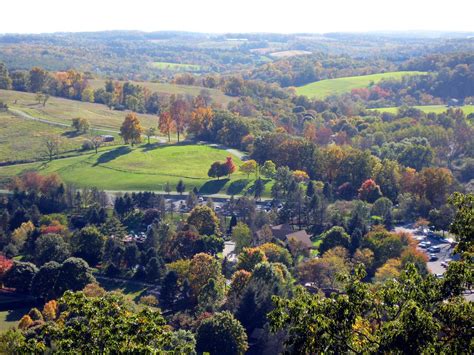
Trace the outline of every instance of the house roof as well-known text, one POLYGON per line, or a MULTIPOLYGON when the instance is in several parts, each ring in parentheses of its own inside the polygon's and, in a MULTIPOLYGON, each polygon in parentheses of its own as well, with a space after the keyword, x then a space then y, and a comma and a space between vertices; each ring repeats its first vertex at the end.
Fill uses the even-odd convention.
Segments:
POLYGON ((286 235, 292 232, 294 232, 293 231, 292 227, 288 224, 279 224, 281 225, 272 226, 271 229, 274 236, 278 238, 283 239, 287 236, 286 235))
POLYGON ((291 233, 287 234, 286 237, 287 241, 290 241, 288 240, 293 239, 299 242, 300 242, 307 247, 310 248, 312 247, 312 243, 310 237, 305 230, 301 230, 291 233))

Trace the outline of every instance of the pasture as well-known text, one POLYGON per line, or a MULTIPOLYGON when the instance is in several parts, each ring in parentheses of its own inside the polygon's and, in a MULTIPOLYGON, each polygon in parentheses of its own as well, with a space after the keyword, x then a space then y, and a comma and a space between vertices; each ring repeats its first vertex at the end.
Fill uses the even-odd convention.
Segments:
MULTIPOLYGON (((54 97, 50 97, 45 106, 38 104, 35 98, 36 94, 14 91, 0 90, 0 100, 6 103, 12 109, 18 110, 34 117, 70 126, 73 118, 84 118, 90 121, 91 127, 97 129, 118 131, 127 113, 126 111, 117 111, 111 110, 106 106, 101 104, 89 103, 54 97)), ((145 128, 152 127, 156 127, 158 118, 157 116, 145 114, 137 114, 142 124, 145 128)))
POLYGON ((44 155, 44 140, 48 137, 54 136, 60 140, 60 146, 61 154, 65 154, 70 153, 77 154, 77 150, 81 148, 82 142, 86 139, 86 135, 78 135, 69 128, 50 125, 42 122, 20 118, 8 112, 0 112, 0 162, 39 159, 44 155))
MULTIPOLYGON (((424 106, 413 106, 413 107, 422 111, 426 113, 434 113, 438 114, 446 111, 449 107, 446 105, 428 105, 424 106)), ((399 107, 389 107, 385 108, 379 108, 369 109, 372 111, 386 112, 390 113, 397 114, 399 107)), ((458 108, 460 109, 467 115, 471 113, 474 113, 474 105, 465 105, 457 107, 453 107, 453 109, 457 109, 458 108)))
POLYGON ((398 80, 407 75, 422 75, 426 74, 425 72, 411 71, 401 71, 397 72, 392 72, 358 76, 346 77, 318 81, 296 88, 297 95, 304 95, 312 98, 323 99, 332 95, 338 95, 350 92, 352 89, 368 87, 381 81, 381 80, 392 79, 398 80))
MULTIPOLYGON (((11 177, 33 169, 43 174, 58 173, 65 182, 81 187, 90 187, 94 186, 104 190, 123 191, 138 190, 163 191, 168 182, 173 192, 179 180, 184 180, 187 192, 195 187, 203 194, 242 194, 252 187, 254 181, 252 178, 248 180, 246 175, 238 171, 231 175, 231 178, 211 179, 207 176, 208 169, 214 161, 223 161, 231 154, 236 165, 241 165, 242 161, 236 156, 225 150, 205 145, 173 145, 145 144, 133 148, 126 146, 120 146, 101 150, 98 154, 87 154, 69 158, 54 160, 50 162, 33 163, 0 167, 0 180, 5 182, 11 177)), ((268 195, 271 183, 269 180, 266 185, 266 195, 268 195)))
POLYGON ((203 68, 199 65, 191 64, 178 63, 164 62, 151 62, 149 65, 153 68, 161 70, 180 71, 188 71, 192 72, 201 71, 202 69, 203 68))

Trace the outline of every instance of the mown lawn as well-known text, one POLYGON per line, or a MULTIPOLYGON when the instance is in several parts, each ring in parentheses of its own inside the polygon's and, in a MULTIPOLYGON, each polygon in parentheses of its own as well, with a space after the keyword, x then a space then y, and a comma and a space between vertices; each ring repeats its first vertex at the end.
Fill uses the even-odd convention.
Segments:
POLYGON ((317 81, 297 88, 296 89, 298 95, 304 95, 313 98, 323 99, 331 95, 338 95, 350 92, 352 89, 359 88, 369 87, 372 83, 375 84, 384 79, 400 79, 404 76, 411 75, 422 75, 428 73, 415 71, 401 71, 397 72, 391 72, 368 75, 347 77, 317 81))
MULTIPOLYGON (((413 106, 413 107, 422 111, 426 113, 434 113, 438 114, 446 111, 449 107, 446 105, 427 105, 423 106, 413 106)), ((399 107, 388 107, 386 108, 377 108, 371 109, 369 110, 375 111, 386 112, 390 113, 397 114, 399 107)), ((471 113, 474 113, 474 105, 464 105, 457 107, 453 107, 453 109, 459 108, 460 109, 467 115, 471 113)))
POLYGON ((0 314, 0 333, 17 326, 22 316, 23 316, 28 313, 30 309, 28 308, 23 308, 19 309, 5 311, 1 311, 0 314))
MULTIPOLYGON (((120 146, 101 151, 97 154, 90 154, 69 158, 55 160, 49 163, 37 163, 0 167, 0 180, 5 181, 10 177, 29 170, 35 170, 45 174, 55 172, 59 174, 66 183, 70 183, 80 187, 93 186, 106 190, 121 191, 139 190, 162 191, 168 182, 174 192, 177 182, 182 179, 186 186, 186 192, 196 187, 204 194, 242 194, 252 187, 254 179, 247 180, 246 175, 238 171, 232 175, 230 179, 222 178, 220 180, 210 179, 207 175, 210 165, 215 161, 224 161, 231 153, 224 150, 204 145, 171 145, 167 146, 155 144, 148 145, 144 144, 138 147, 120 146)), ((268 196, 271 186, 271 181, 266 181, 266 196, 268 196)), ((238 157, 232 156, 236 165, 241 165, 242 161, 238 157)))

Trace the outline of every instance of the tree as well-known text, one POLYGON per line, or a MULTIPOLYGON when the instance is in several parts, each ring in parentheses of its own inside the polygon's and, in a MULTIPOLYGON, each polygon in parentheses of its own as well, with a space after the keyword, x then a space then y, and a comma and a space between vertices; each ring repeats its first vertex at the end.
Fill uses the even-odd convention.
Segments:
POLYGON ((54 261, 51 261, 44 264, 35 275, 32 281, 32 285, 31 290, 33 294, 45 300, 50 300, 59 297, 60 295, 57 285, 58 280, 61 269, 61 264, 54 261))
POLYGON ((226 158, 226 162, 224 163, 226 175, 230 178, 230 175, 234 173, 235 172, 237 167, 233 161, 231 156, 230 156, 226 158))
POLYGON ((380 188, 375 182, 375 181, 371 179, 367 179, 369 180, 364 181, 359 190, 358 189, 360 199, 368 202, 371 203, 375 202, 378 198, 382 197, 382 192, 381 194, 380 188))
POLYGON ((76 291, 84 289, 85 286, 96 281, 92 273, 92 271, 85 260, 78 258, 72 257, 65 260, 61 266, 59 275, 56 284, 56 288, 59 295, 68 290, 76 291))
POLYGON ((191 261, 189 265, 189 274, 188 278, 192 291, 193 295, 196 300, 201 291, 202 288, 207 284, 210 279, 214 279, 217 283, 222 284, 224 283, 224 279, 221 270, 221 266, 220 262, 210 255, 203 253, 199 253, 194 256, 191 261))
POLYGON ((40 236, 35 242, 35 263, 40 266, 50 261, 55 261, 61 263, 65 260, 70 256, 69 245, 64 239, 61 235, 55 234, 46 234, 40 236))
POLYGON ((374 216, 378 216, 382 218, 383 222, 387 229, 391 229, 392 225, 392 210, 393 204, 389 199, 385 197, 380 197, 382 198, 377 199, 374 203, 371 210, 371 215, 374 216))
POLYGON ((183 180, 180 179, 177 185, 176 186, 176 190, 181 196, 185 191, 186 187, 183 181, 183 180))
POLYGON ((319 247, 319 251, 321 254, 337 246, 341 246, 345 248, 349 248, 350 241, 350 237, 345 231, 342 227, 335 226, 321 235, 320 237, 322 241, 319 247))
POLYGON ((141 135, 143 131, 143 128, 136 114, 134 113, 129 113, 125 118, 120 129, 120 134, 126 144, 130 143, 132 146, 141 142, 141 135))
POLYGON ((92 265, 95 265, 101 260, 105 243, 105 238, 95 226, 87 226, 78 231, 73 235, 72 239, 72 243, 75 256, 82 258, 92 265))
POLYGON ((0 63, 0 89, 9 90, 10 90, 12 85, 12 81, 9 75, 8 70, 5 64, 1 62, 0 63))
POLYGON ((89 140, 94 148, 96 155, 98 152, 98 148, 99 148, 104 144, 104 140, 102 136, 98 135, 91 137, 89 140))
POLYGON ((148 145, 150 144, 150 138, 154 136, 156 133, 156 129, 153 127, 148 128, 145 132, 145 133, 147 137, 148 145))
POLYGON ((223 302, 224 298, 224 286, 223 282, 219 283, 215 280, 211 278, 207 283, 207 284, 203 286, 199 293, 198 298, 198 308, 203 311, 208 312, 212 312, 220 308, 223 302))
POLYGON ((213 163, 212 164, 208 172, 208 176, 213 178, 217 178, 219 180, 220 177, 227 175, 227 167, 225 163, 222 163, 218 161, 217 161, 213 163))
POLYGON ((466 322, 466 313, 474 310, 473 304, 461 298, 442 299, 439 286, 443 281, 437 280, 432 276, 423 279, 412 265, 401 273, 397 280, 388 280, 378 287, 369 287, 362 280, 366 275, 361 267, 356 268, 354 275, 345 277, 344 295, 333 294, 327 297, 312 295, 302 289, 298 289, 294 299, 275 298, 275 308, 269 315, 272 331, 285 330, 289 335, 285 345, 296 353, 381 353, 388 352, 411 353, 422 353, 426 351, 440 352, 466 352, 472 345, 472 319, 466 322))
POLYGON ((235 254, 239 254, 244 247, 248 247, 251 245, 252 239, 252 233, 250 229, 245 223, 241 222, 237 222, 236 226, 232 229, 232 239, 235 243, 236 244, 235 249, 235 254))
POLYGON ((101 297, 87 297, 81 292, 73 293, 68 291, 58 302, 59 313, 56 320, 32 334, 28 341, 17 341, 17 347, 11 350, 17 353, 34 353, 40 352, 81 353, 120 353, 126 349, 130 352, 139 353, 163 353, 171 350, 177 353, 188 353, 189 346, 175 339, 173 343, 177 348, 169 349, 172 332, 159 311, 153 311, 146 306, 137 310, 121 296, 117 294, 109 293, 101 297))
POLYGON ((88 120, 84 118, 74 118, 72 121, 72 126, 77 132, 82 133, 86 133, 90 128, 90 124, 88 120))
POLYGON ((175 271, 171 270, 165 276, 162 282, 160 296, 161 304, 165 309, 169 309, 173 310, 177 299, 179 290, 178 279, 178 275, 175 271))
POLYGON ((159 117, 159 129, 161 133, 166 134, 168 138, 168 142, 170 142, 170 135, 174 128, 174 123, 172 119, 171 115, 169 112, 165 111, 165 112, 161 113, 159 117))
POLYGON ((26 262, 14 261, 13 265, 5 274, 2 280, 5 286, 15 288, 19 292, 28 293, 31 289, 32 281, 35 275, 38 271, 38 268, 34 264, 26 262))
POLYGON ((206 205, 201 205, 196 207, 191 211, 186 223, 194 226, 200 234, 211 235, 215 234, 219 234, 219 220, 214 211, 206 205))
POLYGON ((86 102, 92 103, 95 101, 94 98, 94 91, 91 87, 87 87, 82 91, 81 96, 81 101, 86 102))
POLYGON ((251 173, 255 173, 257 168, 257 162, 254 160, 247 160, 249 161, 245 161, 240 167, 240 170, 246 174, 247 174, 248 177, 248 179, 251 173))
POLYGON ((236 266, 236 270, 245 270, 250 272, 260 263, 267 261, 265 254, 261 249, 257 248, 243 248, 242 252, 238 255, 238 262, 236 266))
POLYGON ((180 141, 180 134, 183 133, 187 123, 189 114, 187 102, 183 99, 174 95, 170 96, 170 114, 171 118, 174 122, 176 129, 178 144, 180 141))
POLYGON ((271 160, 267 160, 263 165, 260 170, 261 174, 265 177, 269 179, 273 178, 275 176, 276 172, 276 165, 271 160))
POLYGON ((255 180, 254 189, 254 197, 258 200, 260 199, 265 189, 265 185, 261 178, 259 178, 255 180))
POLYGON ((55 136, 49 136, 43 139, 43 155, 46 156, 49 161, 52 161, 59 152, 60 142, 59 138, 55 136))
POLYGON ((243 355, 248 348, 247 337, 244 329, 238 320, 236 320, 230 312, 219 312, 221 313, 216 313, 211 317, 204 320, 197 329, 196 342, 197 340, 196 350, 199 352, 207 352, 211 354, 228 354, 243 355))

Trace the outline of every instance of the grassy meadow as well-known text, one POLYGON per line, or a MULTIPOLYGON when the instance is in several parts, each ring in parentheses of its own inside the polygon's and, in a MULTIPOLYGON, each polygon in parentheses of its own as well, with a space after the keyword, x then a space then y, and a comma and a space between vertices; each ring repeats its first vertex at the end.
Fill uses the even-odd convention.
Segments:
POLYGON ((85 135, 78 135, 70 129, 51 125, 41 122, 20 118, 8 112, 0 112, 0 162, 38 159, 43 156, 44 144, 45 138, 52 136, 56 137, 61 141, 60 145, 61 153, 76 152, 81 146, 86 137, 85 135))
MULTIPOLYGON (((89 120, 92 128, 118 131, 127 113, 126 111, 118 111, 110 110, 107 106, 100 104, 90 103, 54 97, 50 97, 45 106, 37 103, 34 93, 27 93, 15 91, 0 90, 0 100, 6 103, 11 109, 21 111, 34 117, 54 122, 71 125, 73 118, 85 118, 89 120)), ((142 124, 145 128, 152 127, 156 127, 158 118, 157 116, 145 114, 137 114, 142 124)))
POLYGON ((425 72, 411 71, 401 71, 397 72, 392 72, 358 76, 346 77, 318 81, 296 88, 297 94, 300 95, 304 95, 313 98, 323 99, 326 97, 333 95, 338 95, 350 92, 352 89, 368 87, 373 83, 373 85, 385 79, 400 79, 407 75, 421 75, 426 74, 425 72))
MULTIPOLYGON (((449 109, 447 105, 426 105, 424 106, 413 106, 413 107, 422 111, 426 113, 434 113, 438 114, 444 112, 449 109)), ((375 111, 386 112, 390 113, 397 114, 399 107, 388 107, 386 108, 377 108, 371 109, 369 110, 375 111)), ((474 105, 464 105, 457 107, 453 107, 454 109, 458 108, 462 110, 467 115, 471 113, 474 113, 474 105)))
MULTIPOLYGON (((0 180, 5 182, 11 177, 33 169, 43 174, 58 173, 64 181, 80 187, 95 186, 101 189, 117 191, 144 190, 163 191, 166 183, 170 184, 173 191, 179 180, 184 180, 187 192, 196 186, 202 194, 244 194, 253 184, 253 178, 248 180, 246 175, 238 171, 232 175, 230 179, 224 178, 217 180, 208 179, 207 173, 210 166, 214 161, 225 161, 226 157, 232 154, 225 150, 203 145, 174 145, 144 144, 137 147, 121 146, 103 149, 97 154, 86 154, 74 157, 54 160, 50 162, 41 162, 0 167, 0 180)), ((236 156, 232 156, 236 165, 241 165, 242 161, 236 156)), ((270 193, 271 181, 266 184, 266 196, 270 193)))

